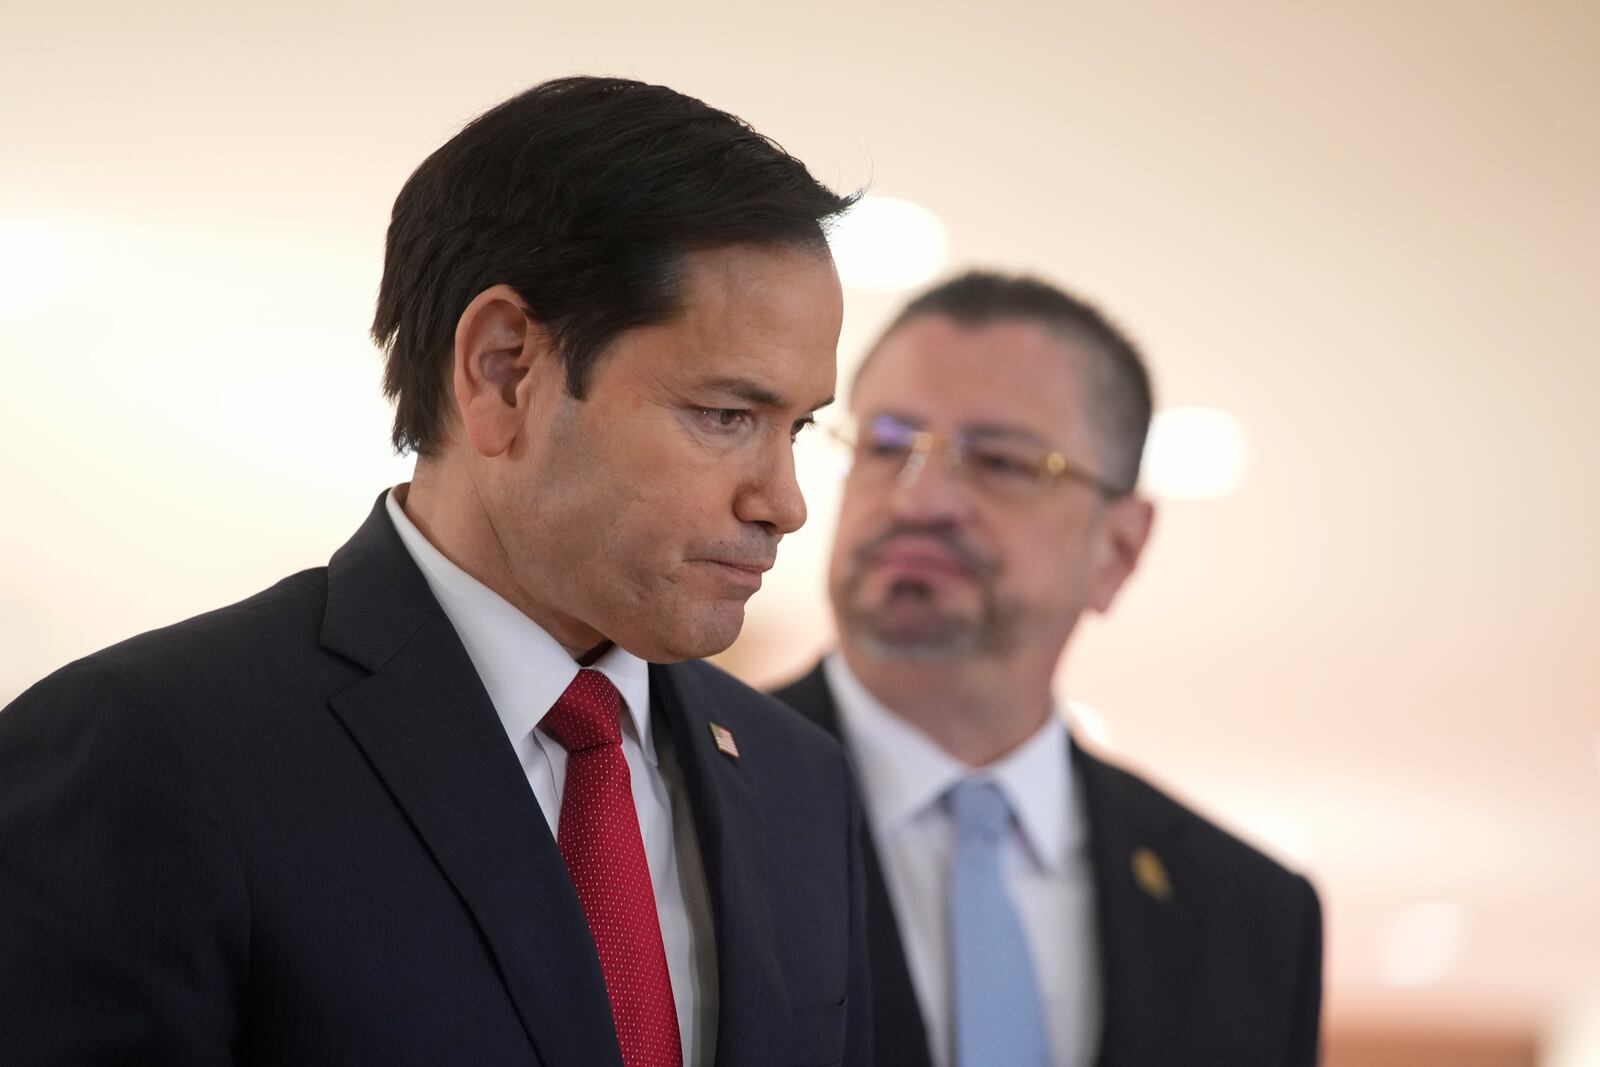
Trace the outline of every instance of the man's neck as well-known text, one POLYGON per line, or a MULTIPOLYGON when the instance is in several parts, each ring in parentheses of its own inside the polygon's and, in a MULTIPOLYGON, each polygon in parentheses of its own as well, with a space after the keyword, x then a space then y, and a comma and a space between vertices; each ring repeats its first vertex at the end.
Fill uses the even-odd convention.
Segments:
POLYGON ((591 664, 610 647, 610 642, 575 620, 568 619, 532 598, 516 577, 483 506, 475 492, 461 493, 473 483, 459 471, 447 477, 437 467, 448 460, 438 459, 419 462, 411 482, 395 488, 396 499, 409 520, 443 556, 525 614, 561 644, 580 664, 591 664))
POLYGON ((970 766, 981 767, 997 761, 1027 741, 1054 711, 1050 690, 1051 667, 997 659, 967 659, 952 664, 880 657, 845 644, 840 651, 853 674, 882 705, 927 735, 946 752, 970 766))

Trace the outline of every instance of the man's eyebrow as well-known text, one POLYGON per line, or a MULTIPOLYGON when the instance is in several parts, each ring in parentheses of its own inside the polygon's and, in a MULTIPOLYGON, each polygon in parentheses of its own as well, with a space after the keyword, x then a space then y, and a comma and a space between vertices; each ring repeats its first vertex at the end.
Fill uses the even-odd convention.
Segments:
MULTIPOLYGON (((960 425, 958 432, 968 438, 1008 438, 1048 446, 1049 442, 1031 430, 1016 424, 1000 422, 979 422, 960 425)), ((915 416, 884 410, 867 415, 868 420, 879 417, 888 417, 914 429, 923 429, 926 421, 915 416)))
MULTIPOLYGON (((701 386, 707 390, 732 396, 753 405, 772 408, 783 408, 789 406, 784 398, 767 387, 748 379, 732 377, 707 380, 701 386)), ((828 406, 834 402, 834 396, 830 396, 811 407, 812 411, 828 406)))
POLYGON ((1021 439, 1038 443, 1047 443, 1032 430, 1013 424, 988 422, 963 425, 960 432, 969 437, 1003 437, 1021 439))
POLYGON ((783 398, 768 388, 748 379, 733 377, 726 377, 707 380, 701 383, 701 389, 733 397, 755 406, 781 407, 785 406, 783 398))

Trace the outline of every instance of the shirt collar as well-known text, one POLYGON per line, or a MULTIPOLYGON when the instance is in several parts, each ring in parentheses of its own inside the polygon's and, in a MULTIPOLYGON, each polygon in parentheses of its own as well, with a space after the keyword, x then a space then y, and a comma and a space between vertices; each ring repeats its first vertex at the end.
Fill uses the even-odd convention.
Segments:
POLYGON ((1030 852, 1044 869, 1059 873, 1074 845, 1070 806, 1074 803, 1068 729, 1060 714, 1052 714, 1029 739, 1000 760, 983 768, 971 768, 942 749, 928 736, 877 700, 854 674, 837 651, 824 659, 823 670, 840 712, 841 727, 860 770, 862 793, 876 834, 888 834, 938 804, 949 787, 965 777, 994 781, 1006 795, 1030 852))
MULTIPOLYGON (((556 702, 581 668, 563 646, 520 610, 444 556, 406 516, 393 489, 386 496, 386 510, 398 534, 460 638, 509 737, 514 743, 527 736, 556 702)), ((623 726, 631 725, 649 762, 657 762, 650 721, 648 664, 615 644, 592 665, 618 688, 626 713, 623 726)))

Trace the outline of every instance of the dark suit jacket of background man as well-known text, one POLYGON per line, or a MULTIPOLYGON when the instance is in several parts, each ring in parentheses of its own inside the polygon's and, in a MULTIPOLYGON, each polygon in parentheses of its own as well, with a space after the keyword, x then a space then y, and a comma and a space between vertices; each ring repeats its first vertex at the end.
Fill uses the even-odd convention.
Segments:
MULTIPOLYGON (((1321 990, 1322 931, 1318 899, 1309 884, 1135 777, 1084 752, 1073 743, 1073 767, 1086 800, 1100 943, 1104 1012, 1099 1065, 1107 1067, 1304 1067, 1316 1063, 1321 990), (1132 857, 1143 848, 1157 856, 1172 890, 1165 900, 1140 883, 1132 857)), ((881 868, 869 834, 867 838, 868 926, 874 1002, 875 1064, 922 1067, 930 1063, 923 1022, 881 868)), ((836 736, 841 734, 837 707, 820 666, 775 695, 836 736)))
MULTIPOLYGON (((381 501, 328 567, 302 572, 241 603, 123 643, 61 669, 0 713, 0 1063, 56 1063, 437 1065, 587 1067, 620 1063, 604 982, 579 900, 520 763, 461 643, 394 530, 381 501)), ((667 725, 691 797, 711 901, 720 976, 717 1064, 732 1066, 870 1062, 859 823, 844 757, 833 741, 780 705, 703 663, 650 667, 653 710, 667 725), (717 751, 709 723, 732 731, 740 757, 717 751)))

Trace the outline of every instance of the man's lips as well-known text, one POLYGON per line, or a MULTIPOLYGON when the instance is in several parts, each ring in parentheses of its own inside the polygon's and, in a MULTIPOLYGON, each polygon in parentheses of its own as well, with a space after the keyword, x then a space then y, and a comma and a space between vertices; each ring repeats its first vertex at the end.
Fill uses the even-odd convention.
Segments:
POLYGON ((747 589, 752 593, 761 587, 763 574, 773 566, 773 561, 755 561, 712 559, 704 559, 699 562, 707 564, 732 584, 738 587, 747 589))
POLYGON ((892 571, 897 573, 924 576, 972 577, 975 570, 958 555, 933 542, 921 540, 896 540, 888 543, 869 554, 868 562, 873 568, 892 571))

